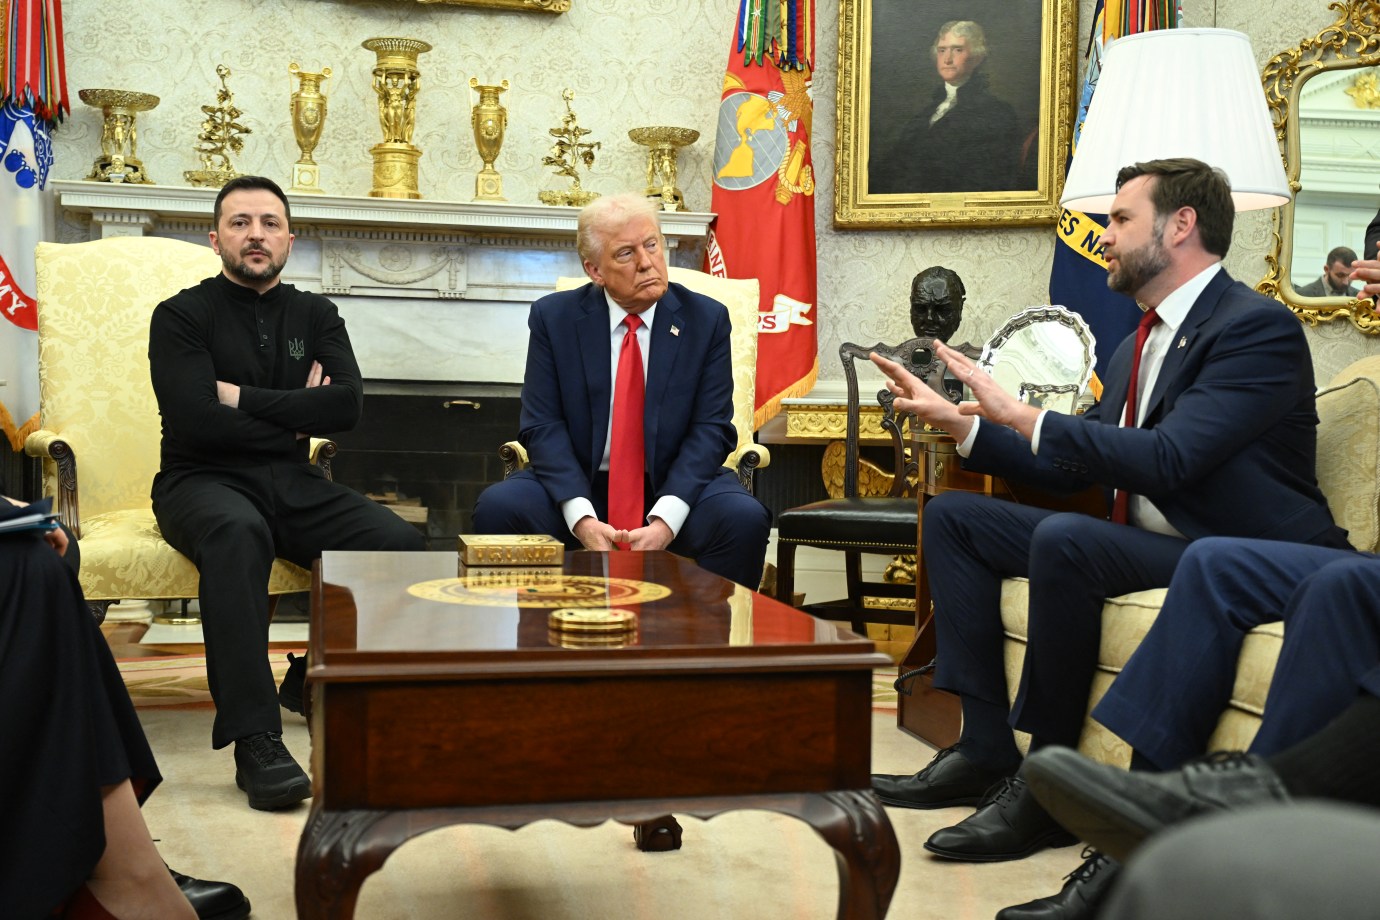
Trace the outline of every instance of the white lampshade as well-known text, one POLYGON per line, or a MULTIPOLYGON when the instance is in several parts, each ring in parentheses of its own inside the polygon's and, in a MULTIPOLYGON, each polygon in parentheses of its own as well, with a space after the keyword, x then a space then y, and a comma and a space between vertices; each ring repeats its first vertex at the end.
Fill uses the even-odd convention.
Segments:
POLYGON ((1290 193, 1250 41, 1245 34, 1232 30, 1169 28, 1131 35, 1108 43, 1096 88, 1067 177, 1061 201, 1065 208, 1106 214, 1115 196, 1117 172, 1132 163, 1160 158, 1193 157, 1223 170, 1229 179, 1237 211, 1274 207, 1288 202, 1290 193))

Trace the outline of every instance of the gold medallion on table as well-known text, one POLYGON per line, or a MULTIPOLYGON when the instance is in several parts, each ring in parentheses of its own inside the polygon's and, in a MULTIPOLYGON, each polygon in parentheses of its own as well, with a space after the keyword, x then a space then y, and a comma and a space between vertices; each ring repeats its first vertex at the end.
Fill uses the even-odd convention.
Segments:
POLYGON ((640 580, 591 576, 550 574, 537 579, 518 579, 519 583, 489 575, 457 577, 420 582, 409 586, 408 593, 419 598, 447 603, 478 606, 508 606, 543 608, 600 608, 647 603, 668 597, 673 592, 665 586, 640 580))

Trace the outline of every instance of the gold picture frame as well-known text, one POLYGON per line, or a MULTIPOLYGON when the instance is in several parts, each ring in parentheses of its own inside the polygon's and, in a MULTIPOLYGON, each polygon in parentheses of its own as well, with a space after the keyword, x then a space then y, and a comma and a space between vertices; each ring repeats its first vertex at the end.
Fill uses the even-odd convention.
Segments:
POLYGON ((453 5, 497 9, 528 10, 555 13, 563 13, 569 11, 572 0, 411 0, 424 5, 453 5))
POLYGON ((1338 20, 1312 37, 1271 57, 1262 72, 1266 100, 1283 157, 1286 176, 1294 197, 1275 210, 1273 218, 1274 235, 1271 251, 1266 255, 1267 272, 1255 289, 1286 304, 1303 322, 1313 326, 1347 318, 1356 329, 1370 335, 1380 334, 1380 315, 1374 300, 1343 296, 1315 297, 1299 294, 1292 276, 1296 195, 1301 191, 1300 94, 1309 77, 1328 71, 1380 66, 1380 14, 1373 0, 1348 0, 1330 3, 1327 8, 1338 11, 1338 20))
MULTIPOLYGON (((1075 109, 1077 0, 950 0, 921 4, 906 0, 840 0, 835 206, 835 226, 843 228, 945 228, 1051 224, 1057 220, 1075 109), (946 138, 928 131, 929 116, 945 93, 932 52, 941 27, 957 19, 977 22, 985 33, 989 54, 969 79, 970 99, 983 92, 986 108, 968 109, 969 123, 1006 124, 1009 130, 981 132, 983 149, 946 150, 946 138)), ((959 121, 950 136, 962 134, 959 121)))

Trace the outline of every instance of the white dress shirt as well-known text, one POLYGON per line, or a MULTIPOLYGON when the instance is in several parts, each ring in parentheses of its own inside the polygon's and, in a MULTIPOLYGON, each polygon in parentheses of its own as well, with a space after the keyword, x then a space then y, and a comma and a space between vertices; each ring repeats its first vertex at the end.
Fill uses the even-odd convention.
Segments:
MULTIPOLYGON (((610 332, 610 379, 612 383, 609 408, 609 425, 599 469, 605 471, 609 470, 614 399, 617 392, 617 374, 623 339, 626 334, 624 322, 628 314, 605 292, 610 332)), ((689 513, 689 505, 679 497, 666 495, 658 499, 648 514, 648 519, 658 517, 677 535, 689 513)), ((657 304, 636 315, 643 322, 635 333, 641 354, 644 388, 646 383, 650 353, 650 337, 657 304)), ((562 503, 561 510, 564 519, 573 534, 575 525, 586 516, 597 517, 593 504, 588 498, 578 497, 562 503)))

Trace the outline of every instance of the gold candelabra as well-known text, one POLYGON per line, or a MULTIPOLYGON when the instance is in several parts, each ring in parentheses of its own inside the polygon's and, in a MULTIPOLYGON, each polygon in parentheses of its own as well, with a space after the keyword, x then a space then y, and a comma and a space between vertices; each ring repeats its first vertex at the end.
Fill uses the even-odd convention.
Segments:
POLYGON ((507 79, 496 85, 481 84, 472 76, 469 81, 471 88, 480 94, 479 100, 472 108, 472 131, 484 167, 476 177, 475 201, 506 201, 502 193, 502 177, 493 167, 503 142, 507 119, 507 111, 499 101, 499 95, 509 88, 507 79))
POLYGON ((602 143, 582 141, 593 131, 578 126, 577 117, 571 106, 574 96, 573 90, 565 89, 561 97, 565 104, 566 112, 560 127, 549 129, 548 133, 557 139, 547 156, 543 158, 543 165, 554 167, 557 175, 569 177, 572 181, 571 188, 564 190, 542 190, 538 196, 541 202, 550 205, 562 205, 582 207, 599 197, 599 193, 582 188, 579 171, 581 165, 587 170, 592 169, 596 152, 602 143))
POLYGON ((160 103, 159 97, 135 91, 107 89, 83 89, 78 92, 79 97, 85 104, 102 109, 103 121, 101 140, 101 155, 95 159, 88 181, 101 181, 115 183, 154 184, 147 175, 137 153, 137 130, 136 117, 138 112, 150 110, 160 103))
POLYGON ((327 98, 321 91, 322 82, 331 76, 331 67, 325 67, 319 72, 302 71, 296 62, 290 62, 288 73, 298 79, 298 90, 291 95, 290 106, 294 136, 301 155, 298 161, 293 165, 290 192, 322 194, 319 182, 319 168, 313 158, 313 153, 321 137, 327 112, 327 98))
POLYGON ((384 141, 370 149, 374 161, 372 197, 420 199, 418 166, 422 151, 411 143, 415 125, 415 105, 420 86, 419 55, 432 49, 428 42, 408 38, 381 37, 365 40, 361 46, 377 55, 373 86, 378 99, 380 124, 384 135, 384 141))
POLYGON ((660 199, 662 209, 668 211, 686 211, 683 194, 677 186, 677 166, 678 150, 695 142, 699 136, 699 132, 693 129, 663 126, 647 126, 629 130, 629 138, 638 144, 649 148, 649 158, 646 172, 646 196, 660 199))
POLYGON ((243 136, 253 132, 238 121, 244 113, 234 105, 233 95, 228 88, 227 78, 233 73, 224 65, 217 65, 216 72, 222 85, 217 91, 215 105, 202 105, 201 111, 206 116, 201 125, 196 151, 203 165, 203 169, 184 172, 184 176, 192 186, 221 187, 231 179, 241 175, 232 165, 230 154, 240 152, 243 147, 243 136))

